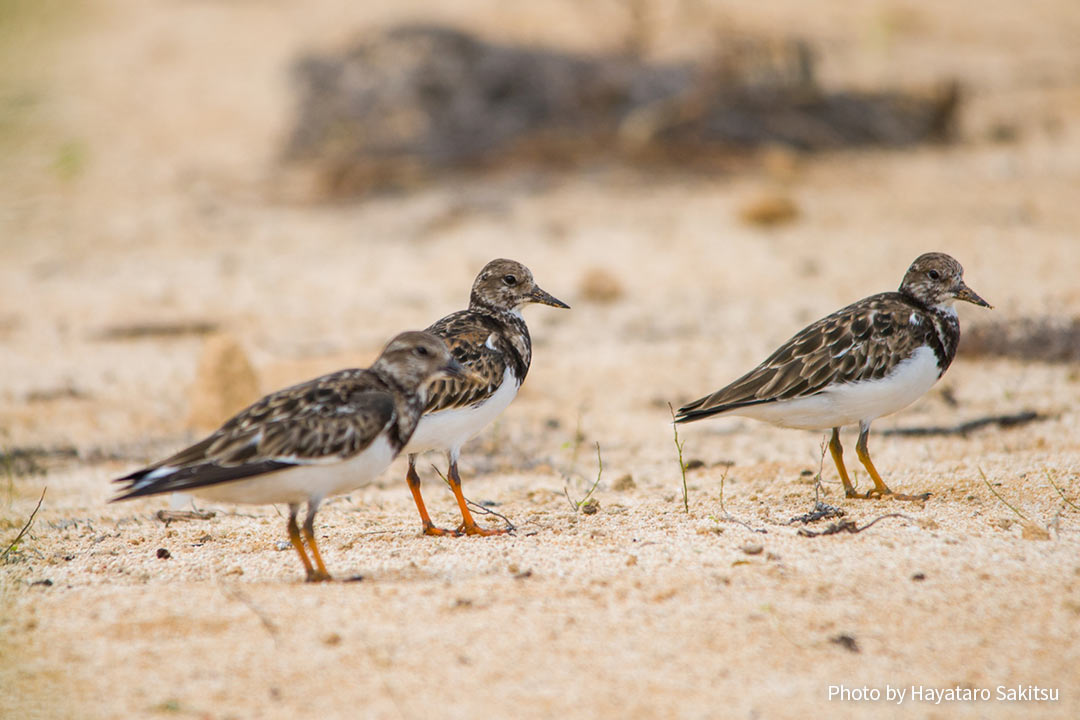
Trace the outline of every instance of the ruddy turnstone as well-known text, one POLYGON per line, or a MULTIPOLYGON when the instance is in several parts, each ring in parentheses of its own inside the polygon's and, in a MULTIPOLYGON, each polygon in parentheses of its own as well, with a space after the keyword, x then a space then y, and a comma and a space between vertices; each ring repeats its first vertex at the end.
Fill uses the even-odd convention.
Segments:
POLYGON ((468 309, 446 316, 429 327, 427 331, 444 338, 455 358, 480 377, 479 381, 456 379, 441 380, 433 384, 425 411, 406 449, 409 454, 407 480, 422 521, 424 535, 496 535, 507 531, 481 529, 475 523, 461 490, 458 462, 461 447, 504 411, 515 397, 529 369, 531 360, 531 337, 520 310, 527 304, 536 303, 562 308, 570 307, 537 286, 529 269, 514 260, 495 259, 483 268, 473 283, 468 309), (441 450, 447 452, 449 483, 462 515, 462 523, 455 532, 436 527, 431 520, 420 493, 420 479, 414 466, 417 454, 428 450, 441 450))
POLYGON ((923 395, 945 372, 955 356, 960 332, 954 301, 963 300, 984 307, 992 307, 964 283, 961 264, 944 253, 926 253, 917 258, 908 269, 898 291, 872 295, 811 324, 782 345, 760 365, 726 387, 681 408, 675 422, 684 423, 719 414, 741 415, 786 427, 805 429, 832 429, 830 449, 847 497, 889 496, 899 499, 927 499, 928 493, 915 496, 893 494, 881 478, 870 458, 866 442, 872 420, 901 410, 923 395), (859 424, 857 454, 876 486, 864 496, 856 495, 843 462, 839 427, 859 424))
POLYGON ((451 355, 443 339, 426 332, 405 332, 392 339, 370 369, 344 369, 273 393, 242 411, 202 441, 166 459, 114 481, 128 484, 113 501, 180 490, 213 500, 247 504, 288 503, 288 537, 302 560, 308 581, 330 580, 318 548, 312 522, 324 498, 362 487, 383 471, 407 443, 427 402, 430 382, 438 378, 467 378, 472 375, 451 355), (308 510, 302 529, 312 558, 305 552, 297 517, 301 502, 307 501, 308 510))

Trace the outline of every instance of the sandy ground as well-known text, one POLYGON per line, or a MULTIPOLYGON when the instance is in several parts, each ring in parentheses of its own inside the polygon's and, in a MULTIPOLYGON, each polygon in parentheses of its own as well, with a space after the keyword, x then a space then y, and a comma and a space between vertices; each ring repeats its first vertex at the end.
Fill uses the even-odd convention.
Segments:
MULTIPOLYGON (((1075 367, 959 357, 939 387, 902 414, 875 423, 873 458, 895 490, 934 493, 925 505, 844 500, 831 464, 824 465, 825 497, 860 525, 898 511, 862 533, 803 538, 787 520, 813 506, 822 436, 729 419, 684 428, 690 505, 686 512, 667 408, 731 381, 808 321, 864 295, 895 287, 908 263, 923 250, 946 250, 964 262, 968 282, 1006 317, 1079 314, 1080 13, 1066 0, 1026 4, 930 3, 779 3, 754 11, 729 2, 703 6, 710 21, 756 32, 804 32, 821 44, 830 82, 904 84, 957 75, 968 90, 961 144, 900 153, 872 152, 778 162, 740 176, 648 176, 603 166, 564 175, 514 171, 331 208, 275 201, 274 151, 289 122, 286 64, 300 49, 329 46, 356 30, 401 18, 449 19, 500 36, 582 47, 618 44, 626 16, 616 3, 462 4, 459 10, 322 2, 306 9, 280 2, 94 3, 50 29, 27 29, 24 62, 4 65, 7 86, 36 88, 18 126, 6 129, 0 192, 0 438, 5 447, 76 447, 84 460, 51 463, 45 476, 0 473, 0 547, 10 543, 48 486, 31 531, 0 566, 0 718, 207 717, 801 717, 1080 717, 1080 510, 1080 484, 1080 374, 1075 367), (475 270, 495 255, 516 257, 573 310, 529 309, 535 364, 517 402, 464 453, 465 493, 515 521, 515 537, 424 539, 397 460, 378 485, 326 504, 318 520, 328 567, 362 582, 304 585, 278 508, 216 506, 212 519, 160 523, 164 498, 108 506, 111 479, 196 438, 187 418, 204 337, 104 340, 103 330, 131 323, 213 321, 248 354, 263 392, 341 366, 367 363, 389 336, 463 306, 475 270), (958 437, 883 437, 885 428, 942 425, 1030 409, 1049 420, 958 437), (798 221, 769 231, 739 221, 744 203, 777 192, 797 202, 798 221), (590 302, 582 278, 597 267, 617 279, 624 293, 612 303, 590 302), (911 698, 911 689, 987 689, 991 700, 934 703, 911 698), (998 701, 999 686, 1056 689, 1058 701, 998 701), (573 508, 597 477, 596 442, 604 459, 593 516, 573 508), (829 686, 880 691, 881 701, 829 700, 829 686), (885 701, 886 686, 906 690, 905 702, 885 701)), ((707 25, 683 14, 657 7, 655 53, 691 51, 707 38, 707 25)), ((429 506, 443 525, 457 523, 453 500, 425 462, 429 506)), ((961 323, 985 320, 990 311, 964 306, 961 323)))

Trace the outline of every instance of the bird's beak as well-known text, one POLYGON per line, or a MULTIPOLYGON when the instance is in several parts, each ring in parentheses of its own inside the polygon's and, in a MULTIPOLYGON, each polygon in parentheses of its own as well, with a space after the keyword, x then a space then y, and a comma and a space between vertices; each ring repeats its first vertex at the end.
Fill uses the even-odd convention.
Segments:
POLYGON ((482 379, 479 374, 467 368, 456 359, 452 357, 447 365, 446 365, 436 374, 434 379, 444 378, 453 379, 461 379, 470 382, 480 382, 482 379))
POLYGON ((961 280, 958 286, 954 289, 953 294, 955 299, 969 302, 976 305, 992 309, 992 305, 987 302, 961 280))
POLYGON ((570 309, 570 306, 554 297, 537 286, 528 296, 531 301, 537 303, 564 309, 570 309))

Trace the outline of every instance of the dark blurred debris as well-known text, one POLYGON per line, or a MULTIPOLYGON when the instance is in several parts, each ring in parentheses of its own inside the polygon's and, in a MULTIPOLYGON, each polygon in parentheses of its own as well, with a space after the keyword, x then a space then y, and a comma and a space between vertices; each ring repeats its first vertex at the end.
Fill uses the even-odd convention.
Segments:
POLYGON ((64 445, 51 447, 33 446, 17 447, 5 447, 0 443, 0 474, 9 473, 17 477, 46 475, 50 471, 76 461, 86 464, 136 460, 143 461, 145 453, 140 451, 127 452, 119 450, 109 450, 102 448, 90 448, 81 450, 73 446, 64 445))
POLYGON ((1080 318, 1031 317, 989 321, 973 324, 962 333, 958 352, 967 357, 1000 357, 1047 362, 1080 362, 1080 318))
POLYGON ((96 339, 106 340, 167 339, 206 335, 216 332, 219 324, 211 321, 192 320, 190 321, 134 323, 109 326, 103 329, 97 334, 96 339))
POLYGON ((844 516, 845 512, 842 508, 838 508, 816 500, 814 509, 808 513, 790 518, 785 524, 790 525, 797 523, 807 524, 825 519, 830 519, 844 516))
POLYGON ((26 395, 26 403, 42 403, 63 400, 80 400, 89 399, 89 394, 71 385, 67 385, 59 387, 39 389, 30 391, 26 395))
POLYGON ((284 149, 285 162, 311 169, 319 193, 340 197, 380 188, 407 187, 441 170, 488 166, 509 160, 551 166, 608 156, 639 162, 714 164, 740 150, 781 147, 815 151, 861 146, 900 146, 949 139, 960 92, 955 82, 926 92, 826 90, 817 84, 812 50, 805 41, 732 38, 719 42, 717 54, 702 62, 649 63, 632 54, 583 54, 489 42, 459 30, 433 25, 406 25, 364 38, 341 51, 309 55, 296 62, 294 75, 298 91, 298 118, 284 149))
POLYGON ((828 639, 831 643, 836 644, 845 649, 853 653, 859 653, 860 649, 854 636, 846 634, 839 634, 828 639))
POLYGON ((891 428, 881 431, 881 435, 913 436, 959 435, 964 436, 976 430, 989 426, 995 425, 1001 428, 1009 428, 1037 421, 1049 420, 1051 416, 1033 411, 1024 411, 1013 414, 982 417, 953 426, 944 427, 940 426, 901 428, 891 428))
POLYGON ((171 552, 166 548, 162 547, 157 549, 156 554, 157 559, 171 559, 172 557, 171 552))
POLYGON ((955 392, 951 385, 946 384, 941 387, 938 393, 939 397, 950 407, 955 408, 959 406, 959 402, 955 396, 955 392))
POLYGON ((890 513, 876 518, 872 521, 861 527, 857 525, 856 521, 846 518, 831 524, 821 531, 815 531, 804 528, 799 528, 797 534, 804 537, 813 537, 830 535, 842 533, 858 534, 868 529, 882 520, 895 517, 911 520, 908 516, 898 513, 890 513))
POLYGON ((987 131, 987 137, 992 142, 1000 144, 1009 144, 1017 142, 1020 138, 1020 131, 1018 127, 1015 123, 1004 121, 999 121, 992 124, 987 131))
POLYGON ((46 475, 53 465, 61 464, 66 460, 73 460, 78 458, 78 450, 72 446, 49 447, 16 447, 0 448, 0 472, 9 473, 17 477, 46 475))

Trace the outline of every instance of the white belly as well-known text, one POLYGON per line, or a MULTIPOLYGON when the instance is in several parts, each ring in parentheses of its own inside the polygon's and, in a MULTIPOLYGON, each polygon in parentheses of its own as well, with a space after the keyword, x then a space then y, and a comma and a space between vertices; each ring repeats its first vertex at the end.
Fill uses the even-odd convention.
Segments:
POLYGON ((520 383, 508 368, 504 373, 503 380, 496 392, 483 403, 466 408, 445 410, 423 415, 404 452, 411 453, 418 453, 430 450, 447 450, 458 449, 501 414, 511 403, 517 394, 520 383))
POLYGON ((780 426, 804 429, 824 429, 868 422, 903 409, 926 393, 940 377, 936 356, 930 347, 921 347, 908 359, 898 365, 891 374, 880 380, 838 385, 810 397, 775 402, 733 410, 731 414, 744 416, 772 423, 780 426))
POLYGON ((248 504, 299 503, 311 500, 320 501, 326 497, 351 491, 369 484, 389 465, 396 455, 385 435, 380 435, 374 442, 358 455, 340 462, 304 465, 238 480, 192 489, 187 492, 209 500, 248 504))

